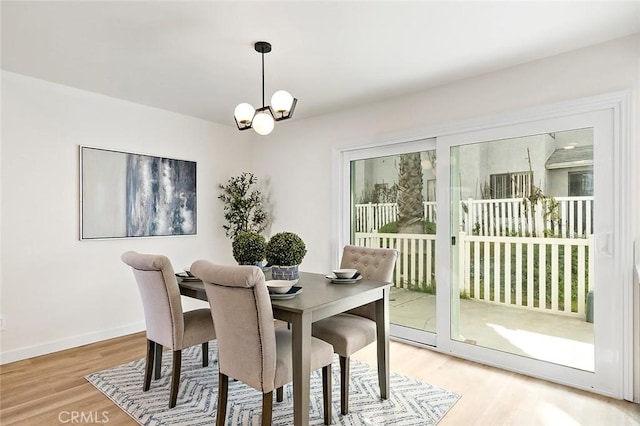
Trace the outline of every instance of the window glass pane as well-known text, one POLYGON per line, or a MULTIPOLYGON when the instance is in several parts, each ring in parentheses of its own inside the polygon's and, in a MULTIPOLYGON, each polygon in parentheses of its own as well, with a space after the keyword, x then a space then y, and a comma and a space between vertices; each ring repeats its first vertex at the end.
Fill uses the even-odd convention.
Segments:
POLYGON ((451 188, 452 208, 461 210, 452 212, 452 234, 457 237, 451 247, 451 272, 453 289, 451 328, 452 338, 463 342, 594 372, 593 290, 593 193, 593 129, 574 130, 457 146, 451 149, 451 174, 456 186, 451 188))
POLYGON ((436 288, 435 279, 436 185, 436 160, 435 151, 423 151, 351 161, 352 236, 351 243, 360 246, 397 248, 400 254, 394 273, 394 285, 391 290, 390 305, 390 317, 393 324, 435 333, 435 300, 436 288))

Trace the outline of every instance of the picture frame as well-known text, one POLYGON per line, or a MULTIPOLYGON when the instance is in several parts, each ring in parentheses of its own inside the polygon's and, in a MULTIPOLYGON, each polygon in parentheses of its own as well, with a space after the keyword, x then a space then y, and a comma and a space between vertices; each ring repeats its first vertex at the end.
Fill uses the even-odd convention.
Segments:
POLYGON ((85 146, 80 146, 80 240, 144 237, 197 235, 197 162, 184 160, 85 146))

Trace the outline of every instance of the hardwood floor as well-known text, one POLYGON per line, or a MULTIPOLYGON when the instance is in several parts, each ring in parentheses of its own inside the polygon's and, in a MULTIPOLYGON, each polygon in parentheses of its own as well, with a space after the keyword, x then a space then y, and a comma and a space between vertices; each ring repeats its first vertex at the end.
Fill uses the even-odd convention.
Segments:
MULTIPOLYGON (((391 367, 393 371, 460 393, 462 397, 439 425, 640 425, 640 405, 612 399, 462 360, 439 353, 396 342, 391 342, 391 367)), ((87 374, 144 357, 146 342, 143 332, 135 334, 0 366, 0 425, 43 425, 105 423, 112 425, 134 425, 138 424, 83 378, 87 374)), ((370 363, 375 363, 375 345, 371 345, 352 357, 370 363)))
MULTIPOLYGON (((439 424, 439 426, 462 425, 560 425, 564 426, 579 425, 607 426, 620 425, 640 425, 640 405, 606 397, 464 360, 440 353, 397 342, 391 342, 390 370, 462 394, 461 398, 439 424)), ((376 356, 375 345, 371 345, 351 357, 375 365, 376 356)))

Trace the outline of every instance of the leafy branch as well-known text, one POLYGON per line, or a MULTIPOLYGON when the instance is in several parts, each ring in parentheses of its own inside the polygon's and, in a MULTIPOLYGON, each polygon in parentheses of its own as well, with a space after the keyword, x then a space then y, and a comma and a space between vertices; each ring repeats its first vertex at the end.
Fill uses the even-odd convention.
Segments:
MULTIPOLYGON (((532 227, 532 236, 540 236, 540 230, 536 229, 536 223, 535 219, 537 206, 540 205, 543 209, 543 218, 545 222, 548 220, 554 224, 559 218, 559 213, 558 211, 559 205, 557 201, 554 197, 546 195, 541 188, 537 186, 532 182, 531 185, 531 192, 523 197, 523 204, 526 212, 530 209, 533 220, 532 227)), ((527 147, 527 154, 529 167, 529 171, 533 174, 530 151, 527 147)), ((541 233, 545 236, 552 235, 552 231, 544 228, 541 233)), ((528 216, 525 216, 525 220, 528 220, 528 216)))
POLYGON ((232 177, 229 179, 226 185, 219 184, 219 188, 222 192, 218 197, 224 204, 224 218, 227 223, 223 227, 227 236, 233 239, 242 232, 251 232, 260 233, 265 229, 268 223, 268 216, 264 209, 263 204, 264 199, 260 191, 256 188, 258 180, 252 173, 244 172, 240 176, 232 177))

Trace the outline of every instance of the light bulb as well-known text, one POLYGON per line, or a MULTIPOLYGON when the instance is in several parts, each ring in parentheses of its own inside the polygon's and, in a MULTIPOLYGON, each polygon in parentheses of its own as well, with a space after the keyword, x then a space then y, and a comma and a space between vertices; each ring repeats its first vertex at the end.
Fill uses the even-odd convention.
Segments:
POLYGON ((237 105, 234 111, 234 117, 240 124, 245 125, 250 125, 255 113, 255 109, 250 104, 246 103, 241 103, 237 105))
POLYGON ((258 112, 253 119, 252 126, 256 133, 263 135, 268 135, 273 130, 274 126, 274 121, 273 117, 269 114, 265 112, 258 112))
POLYGON ((285 90, 279 90, 272 95, 271 102, 271 106, 273 110, 277 113, 282 114, 286 113, 290 110, 293 103, 293 96, 285 90))

